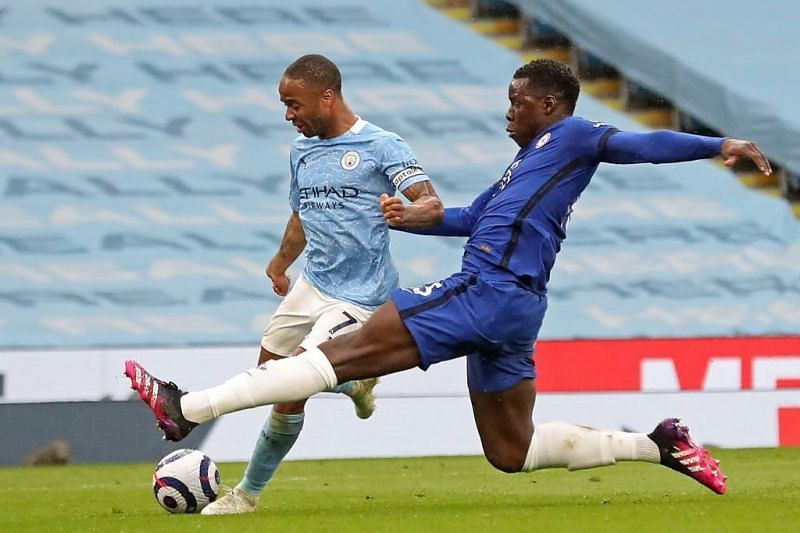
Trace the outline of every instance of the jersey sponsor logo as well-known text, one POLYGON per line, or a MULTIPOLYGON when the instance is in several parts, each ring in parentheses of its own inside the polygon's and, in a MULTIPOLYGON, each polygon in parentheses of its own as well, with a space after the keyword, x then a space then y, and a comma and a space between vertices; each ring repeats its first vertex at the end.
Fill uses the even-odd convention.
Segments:
POLYGON ((547 132, 537 141, 535 145, 535 149, 539 149, 545 145, 550 141, 552 136, 550 132, 547 132))
POLYGON ((423 286, 407 288, 403 288, 402 290, 421 296, 426 297, 430 296, 432 294, 433 290, 441 288, 444 284, 440 281, 430 283, 423 286))
POLYGON ((359 153, 355 151, 347 151, 342 157, 340 163, 343 169, 350 171, 354 170, 359 164, 361 160, 361 157, 359 153))
POLYGON ((596 128, 607 126, 609 126, 609 124, 604 122, 599 122, 599 121, 597 122, 593 122, 593 127, 596 128))
POLYGON ((391 182, 395 188, 399 188, 402 183, 411 178, 425 174, 422 168, 414 166, 406 168, 398 172, 391 177, 391 182))
POLYGON ((299 189, 299 200, 304 201, 301 206, 305 209, 343 209, 345 206, 345 201, 352 198, 356 198, 360 196, 360 190, 354 187, 346 186, 339 187, 323 186, 316 186, 312 187, 304 187, 299 189))
POLYGON ((522 160, 517 160, 512 163, 507 169, 502 177, 499 182, 498 192, 502 191, 507 186, 510 181, 512 177, 512 172, 518 167, 522 160))
POLYGON ((304 187, 299 189, 299 199, 304 200, 322 198, 336 198, 340 199, 351 198, 355 198, 360 196, 360 192, 358 188, 347 186, 338 187, 328 186, 316 186, 312 187, 304 187))

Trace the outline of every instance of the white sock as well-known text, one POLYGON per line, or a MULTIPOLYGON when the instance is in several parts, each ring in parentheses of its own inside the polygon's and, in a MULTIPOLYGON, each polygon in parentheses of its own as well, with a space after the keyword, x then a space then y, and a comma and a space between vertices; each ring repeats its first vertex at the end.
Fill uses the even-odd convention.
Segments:
POLYGON ((660 463, 660 453, 656 444, 644 433, 632 433, 594 429, 563 422, 554 422, 536 426, 522 471, 531 471, 544 468, 566 467, 570 470, 575 470, 615 464, 617 460, 640 461, 660 463))
POLYGON ((298 355, 277 360, 270 360, 260 366, 237 375, 221 385, 201 391, 188 393, 181 397, 181 407, 184 418, 192 422, 201 423, 231 412, 262 405, 301 400, 336 386, 337 379, 332 366, 322 351, 317 348, 313 348, 298 355))

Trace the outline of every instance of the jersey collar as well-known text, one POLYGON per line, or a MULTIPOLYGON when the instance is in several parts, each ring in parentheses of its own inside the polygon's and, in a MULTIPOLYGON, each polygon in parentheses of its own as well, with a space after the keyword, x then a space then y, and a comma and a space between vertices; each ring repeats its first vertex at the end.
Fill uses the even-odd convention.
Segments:
POLYGON ((524 147, 520 149, 519 153, 525 153, 532 150, 536 149, 536 145, 539 140, 546 135, 552 135, 553 131, 561 126, 569 117, 564 118, 550 125, 549 127, 542 131, 535 137, 524 147))
POLYGON ((363 120, 360 116, 356 115, 357 119, 357 120, 352 127, 351 127, 349 131, 354 134, 359 134, 367 124, 367 121, 363 120))

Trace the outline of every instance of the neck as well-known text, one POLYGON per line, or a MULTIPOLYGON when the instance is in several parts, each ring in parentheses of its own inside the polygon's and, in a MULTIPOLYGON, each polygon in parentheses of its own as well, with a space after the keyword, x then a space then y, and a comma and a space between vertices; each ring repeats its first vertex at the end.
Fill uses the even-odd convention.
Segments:
POLYGON ((342 104, 342 108, 335 113, 330 126, 324 135, 319 135, 320 139, 329 139, 340 136, 350 130, 359 118, 354 114, 346 104, 342 104))
POLYGON ((536 137, 544 131, 552 126, 552 125, 557 123, 570 116, 570 113, 560 113, 551 116, 548 121, 539 128, 537 130, 533 137, 536 137))

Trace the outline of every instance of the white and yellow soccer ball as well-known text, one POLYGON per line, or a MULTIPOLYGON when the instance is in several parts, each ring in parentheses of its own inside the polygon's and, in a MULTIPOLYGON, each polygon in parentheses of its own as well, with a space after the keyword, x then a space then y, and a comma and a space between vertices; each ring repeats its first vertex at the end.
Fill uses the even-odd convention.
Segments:
POLYGON ((153 473, 153 490, 158 503, 166 510, 171 513, 198 513, 207 505, 215 500, 219 490, 220 474, 214 461, 201 451, 190 449, 180 449, 169 454, 159 461, 153 473))

